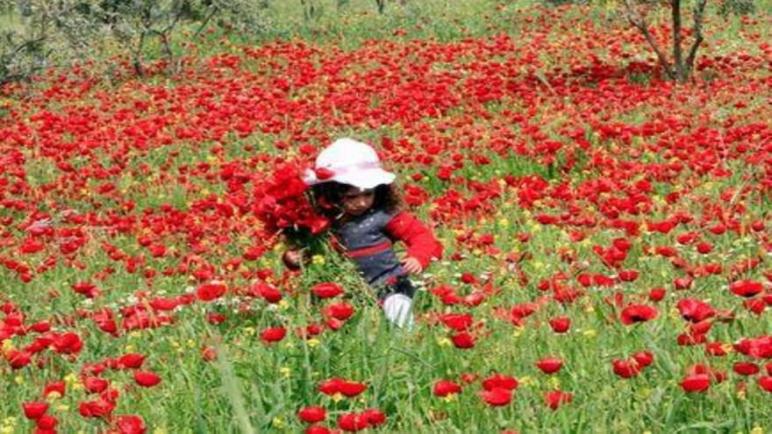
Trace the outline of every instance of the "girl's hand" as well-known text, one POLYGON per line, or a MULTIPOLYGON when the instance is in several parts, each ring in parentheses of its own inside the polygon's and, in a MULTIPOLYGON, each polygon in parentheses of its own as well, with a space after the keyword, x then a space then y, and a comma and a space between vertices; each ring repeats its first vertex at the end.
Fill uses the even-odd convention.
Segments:
POLYGON ((302 253, 298 250, 288 250, 283 253, 282 260, 286 267, 291 270, 299 270, 303 259, 302 253))
POLYGON ((423 268, 419 261, 415 258, 411 257, 405 257, 401 262, 403 267, 408 273, 413 274, 417 274, 421 272, 423 268))

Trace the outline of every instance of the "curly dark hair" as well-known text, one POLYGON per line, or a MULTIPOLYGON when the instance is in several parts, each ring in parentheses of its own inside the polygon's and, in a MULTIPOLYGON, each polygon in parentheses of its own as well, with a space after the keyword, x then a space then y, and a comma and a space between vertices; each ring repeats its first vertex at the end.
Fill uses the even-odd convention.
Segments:
MULTIPOLYGON (((334 181, 315 185, 311 188, 311 192, 314 204, 318 212, 328 218, 334 219, 341 211, 340 205, 344 195, 353 186, 346 184, 339 183, 334 181)), ((376 187, 374 191, 375 195, 373 204, 373 208, 380 209, 392 214, 397 212, 402 209, 403 205, 399 189, 395 182, 391 184, 383 184, 376 187)))

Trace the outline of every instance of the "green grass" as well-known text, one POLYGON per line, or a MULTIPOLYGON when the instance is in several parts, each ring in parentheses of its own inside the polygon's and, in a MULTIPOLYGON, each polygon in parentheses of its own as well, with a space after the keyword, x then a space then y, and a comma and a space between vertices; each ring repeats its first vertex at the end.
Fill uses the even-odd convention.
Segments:
MULTIPOLYGON (((496 308, 533 300, 544 294, 536 288, 541 279, 576 271, 556 255, 558 249, 570 250, 587 263, 587 273, 612 273, 597 260, 592 245, 608 246, 622 232, 600 227, 586 229, 590 238, 574 244, 562 228, 537 224, 534 214, 562 212, 561 204, 526 210, 518 205, 517 191, 505 188, 489 214, 450 221, 436 228, 447 255, 419 280, 426 288, 448 282, 466 296, 473 288, 460 282, 460 273, 487 274, 501 292, 474 309, 444 306, 424 290, 415 298, 418 313, 469 311, 485 323, 487 335, 473 350, 458 350, 449 342, 447 330, 422 323, 412 332, 389 329, 367 286, 355 273, 352 265, 330 251, 323 251, 324 264, 312 264, 281 289, 298 294, 271 308, 260 300, 248 301, 249 309, 239 313, 239 300, 230 298, 210 304, 198 303, 175 312, 175 325, 107 337, 85 318, 77 323, 87 349, 75 360, 53 355, 42 366, 13 372, 0 358, 0 390, 6 391, 0 404, 0 433, 27 431, 33 425, 21 416, 21 402, 38 399, 45 381, 67 378, 67 395, 52 402, 51 413, 60 419, 59 432, 98 432, 108 425, 78 416, 78 403, 89 398, 77 378, 85 363, 134 351, 149 355, 145 367, 158 373, 164 381, 154 389, 138 389, 127 371, 104 374, 122 394, 116 414, 141 414, 152 433, 300 432, 304 428, 294 413, 304 405, 322 405, 329 410, 328 426, 344 411, 376 407, 388 414, 387 426, 376 432, 419 433, 495 433, 507 428, 527 432, 673 433, 678 432, 754 432, 772 428, 767 409, 770 398, 749 379, 746 393, 738 392, 731 364, 742 357, 708 358, 701 347, 678 347, 674 339, 685 327, 674 306, 685 295, 708 299, 719 309, 738 309, 735 322, 715 325, 710 339, 730 343, 740 337, 769 334, 769 311, 759 318, 749 313, 726 289, 726 276, 701 278, 691 291, 672 291, 671 280, 681 274, 664 257, 644 255, 642 246, 674 245, 674 235, 646 234, 638 238, 626 264, 641 271, 640 280, 610 289, 590 288, 576 304, 549 303, 521 328, 496 317, 496 308), (306 289, 322 280, 342 283, 357 311, 343 329, 307 341, 296 337, 293 329, 317 317, 318 303, 310 299, 306 289), (480 402, 478 381, 450 400, 431 396, 433 382, 471 372, 483 377, 495 371, 513 375, 521 382, 511 406, 490 409, 480 402), (653 322, 624 327, 605 298, 618 290, 629 298, 643 297, 651 287, 668 285, 668 296, 657 306, 661 315, 653 322), (523 285, 502 259, 456 240, 463 230, 494 234, 499 250, 532 254, 522 265, 531 280, 523 285), (687 365, 707 362, 731 376, 705 394, 685 394, 678 384, 687 365), (655 363, 634 379, 622 380, 611 373, 610 362, 646 348, 655 352, 655 363), (357 398, 337 401, 316 391, 319 381, 335 376, 367 382, 368 390, 357 398), (574 393, 574 402, 554 412, 544 406, 542 393, 558 387, 574 393), (533 364, 547 354, 563 358, 567 365, 555 376, 542 375, 533 364), (289 336, 279 343, 265 346, 258 338, 261 329, 286 324, 289 336), (545 322, 558 314, 572 317, 572 330, 564 335, 553 334, 545 322), (228 320, 218 327, 205 321, 207 312, 228 313, 228 320), (200 353, 205 346, 218 349, 219 361, 203 362, 200 353), (449 259, 456 251, 466 255, 460 263, 449 259), (517 240, 520 232, 532 234, 529 242, 517 240)), ((153 258, 137 242, 138 235, 153 235, 154 224, 124 235, 107 236, 108 228, 84 224, 88 239, 80 255, 83 270, 61 258, 55 268, 26 285, 2 267, 0 301, 11 300, 23 310, 29 322, 54 317, 56 330, 69 330, 62 317, 80 308, 121 307, 136 299, 138 290, 164 297, 179 294, 197 283, 183 275, 145 279, 141 273, 180 264, 182 255, 153 258), (69 289, 74 282, 89 280, 109 266, 116 270, 97 282, 104 296, 89 302, 69 289), (145 255, 146 261, 134 274, 102 252, 102 241, 109 241, 128 255, 145 255)), ((538 12, 512 4, 496 15, 494 1, 457 2, 429 0, 411 1, 404 7, 390 3, 385 16, 376 15, 374 2, 354 1, 339 12, 329 0, 318 20, 304 21, 297 2, 274 1, 270 10, 278 24, 266 38, 305 40, 325 50, 354 50, 369 39, 452 41, 504 31, 528 36, 524 21, 538 12), (398 27, 409 32, 405 37, 392 35, 398 27)), ((124 172, 111 178, 124 198, 137 203, 134 212, 123 210, 113 198, 93 192, 99 181, 86 185, 82 195, 65 188, 36 201, 42 206, 51 203, 104 218, 110 210, 136 220, 157 218, 164 202, 183 212, 208 191, 222 197, 225 184, 196 175, 187 186, 160 179, 163 171, 174 180, 180 167, 208 161, 216 172, 224 161, 243 161, 257 153, 282 156, 274 141, 292 141, 289 132, 255 133, 242 139, 226 134, 223 160, 213 157, 214 143, 175 139, 173 145, 128 153, 124 172), (151 168, 150 175, 140 172, 143 162, 151 168)), ((486 147, 488 138, 466 147, 467 133, 460 128, 437 134, 435 119, 469 117, 468 107, 460 106, 441 116, 425 116, 412 131, 394 123, 377 129, 362 125, 327 126, 324 119, 313 119, 303 127, 375 142, 385 134, 394 139, 426 133, 448 142, 435 163, 446 163, 456 151, 464 156, 465 166, 455 173, 466 180, 490 181, 506 176, 539 175, 554 184, 566 179, 572 186, 607 175, 587 169, 588 154, 568 175, 550 171, 534 159, 507 154, 502 158, 486 147), (475 165, 469 160, 482 154, 493 160, 487 165, 475 165)), ((232 240, 204 254, 217 268, 259 241, 251 233, 218 226, 218 221, 191 216, 183 223, 205 233, 207 241, 224 232, 232 240)), ((705 233, 717 250, 704 258, 687 246, 677 247, 689 262, 718 261, 727 266, 762 249, 754 235, 718 237, 705 233)), ((677 204, 700 215, 699 202, 714 199, 725 188, 738 188, 749 170, 741 159, 730 161, 734 176, 715 180, 683 175, 681 181, 694 181, 689 202, 677 204)), ((437 167, 412 164, 395 167, 403 179, 418 171, 428 176, 418 182, 434 199, 453 187, 467 197, 474 192, 467 184, 433 179, 437 167)), ((39 159, 24 148, 26 180, 33 191, 62 175, 48 159, 39 159)), ((553 115, 550 92, 539 86, 542 106, 533 119, 550 138, 560 138, 559 129, 570 122, 569 115, 553 115)), ((610 112, 611 121, 638 125, 663 109, 646 105, 610 112)), ((484 105, 483 113, 504 124, 503 110, 526 111, 523 101, 507 98, 484 105)), ((718 100, 705 105, 687 99, 688 107, 713 109, 717 127, 739 111, 718 100)), ((748 207, 747 218, 768 219, 768 195, 740 201, 748 207)), ((184 230, 158 239, 171 249, 190 254, 190 241, 184 230)), ((2 208, 0 218, 11 217, 10 238, 21 238, 27 214, 2 208)), ((110 144, 90 157, 69 159, 80 170, 98 162, 108 167, 110 144)), ((282 272, 278 250, 244 267, 282 272)), ((141 83, 158 87, 192 86, 184 80, 155 76, 141 83)), ((81 99, 51 102, 47 107, 58 113, 70 105, 94 105, 88 94, 81 99)), ((586 127, 594 150, 612 154, 618 140, 600 141, 586 127)), ((476 59, 471 55, 454 63, 434 63, 437 69, 465 68, 476 59)), ((241 49, 214 44, 200 47, 198 56, 241 49)), ((764 114, 764 102, 752 101, 742 122, 754 120, 754 113, 764 114)), ((720 50, 757 49, 745 40, 734 39, 720 50)), ((267 75, 282 74, 255 61, 244 68, 267 75)), ((644 219, 664 219, 673 208, 662 205, 644 219)), ((495 123, 476 115, 473 123, 488 133, 495 123)), ((670 192, 670 184, 654 183, 656 199, 670 192)), ((43 263, 48 251, 24 258, 31 264, 43 263)), ((11 344, 21 347, 30 341, 30 335, 12 338, 11 344)), ((233 287, 250 286, 250 279, 234 277, 233 287)), ((415 209, 424 219, 431 213, 428 203, 415 209)), ((639 161, 666 163, 660 154, 639 161)), ((763 266, 747 275, 761 281, 763 266)), ((140 88, 130 91, 140 100, 148 95, 140 88)), ((181 221, 158 219, 157 225, 174 225, 181 221)), ((567 9, 565 19, 587 10, 567 9)), ((592 8, 589 20, 605 14, 592 8)), ((2 252, 3 257, 16 257, 15 249, 2 252)), ((20 110, 39 110, 16 101, 20 110)), ((545 65, 561 62, 545 55, 545 65)), ((730 26, 727 35, 743 34, 730 26)), ((508 125, 520 139, 523 131, 508 125)), ((768 32, 762 25, 751 31, 768 32)))

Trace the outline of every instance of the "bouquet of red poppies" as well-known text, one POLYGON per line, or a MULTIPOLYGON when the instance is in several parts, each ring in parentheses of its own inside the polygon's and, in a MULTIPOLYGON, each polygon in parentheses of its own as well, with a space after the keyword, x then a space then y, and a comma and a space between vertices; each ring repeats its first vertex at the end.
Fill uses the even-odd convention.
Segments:
POLYGON ((297 232, 306 232, 313 236, 323 233, 329 226, 329 220, 316 212, 307 194, 308 188, 301 176, 302 170, 298 164, 287 163, 277 167, 271 177, 264 182, 255 186, 255 199, 254 211, 256 215, 263 223, 267 232, 276 233, 280 231, 291 230, 297 232))

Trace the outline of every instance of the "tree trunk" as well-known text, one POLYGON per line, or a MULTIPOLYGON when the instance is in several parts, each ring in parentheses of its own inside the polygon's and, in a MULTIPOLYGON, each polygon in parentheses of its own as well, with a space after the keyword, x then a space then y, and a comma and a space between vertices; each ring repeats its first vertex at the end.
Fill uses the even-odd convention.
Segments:
POLYGON ((689 48, 686 58, 684 58, 683 41, 681 34, 682 27, 681 6, 681 0, 670 0, 672 28, 673 35, 672 62, 668 60, 665 53, 649 30, 644 16, 635 9, 634 0, 624 0, 625 11, 628 21, 641 32, 656 55, 659 63, 669 78, 682 83, 688 81, 691 75, 698 48, 703 41, 702 26, 705 8, 708 0, 697 0, 693 10, 693 19, 692 32, 694 40, 689 48))
POLYGON ((673 67, 676 78, 679 82, 683 82, 686 79, 685 74, 682 50, 681 25, 681 9, 680 0, 671 0, 672 34, 673 32, 673 67))
POLYGON ((136 48, 132 54, 133 66, 136 75, 140 77, 144 77, 144 71, 142 57, 142 53, 145 41, 146 35, 144 29, 140 35, 136 48))

